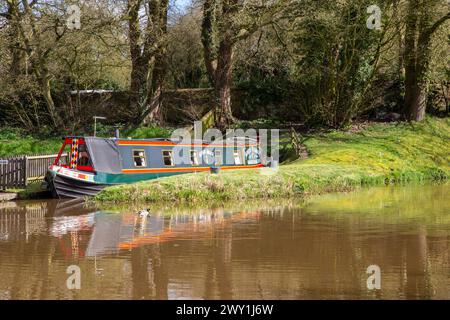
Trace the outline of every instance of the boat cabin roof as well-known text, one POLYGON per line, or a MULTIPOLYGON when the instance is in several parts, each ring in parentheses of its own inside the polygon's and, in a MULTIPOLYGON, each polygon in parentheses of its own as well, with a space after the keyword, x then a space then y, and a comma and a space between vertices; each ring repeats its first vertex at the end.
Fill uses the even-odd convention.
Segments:
POLYGON ((179 146, 183 149, 181 153, 186 154, 191 158, 191 164, 187 163, 177 164, 177 166, 186 167, 198 166, 200 161, 198 157, 212 157, 221 164, 227 164, 223 158, 233 159, 232 165, 240 165, 244 163, 246 154, 253 152, 254 147, 257 147, 257 140, 237 137, 230 138, 225 141, 216 141, 210 142, 202 140, 191 140, 189 144, 180 139, 159 138, 147 139, 124 139, 83 136, 68 136, 64 138, 64 144, 54 164, 56 164, 66 146, 70 146, 70 166, 77 169, 81 166, 83 170, 99 172, 110 174, 118 174, 122 173, 123 169, 134 170, 138 167, 145 168, 149 166, 148 157, 154 160, 151 166, 159 168, 172 167, 175 165, 172 156, 172 148, 179 146), (78 158, 84 159, 81 165, 78 158), (197 147, 204 150, 197 151, 197 147))
MULTIPOLYGON (((164 138, 151 138, 143 139, 121 138, 112 137, 106 138, 102 137, 84 136, 67 136, 62 138, 63 140, 68 139, 98 139, 116 141, 131 141, 154 142, 171 142, 175 144, 182 142, 182 139, 164 138)), ((256 138, 246 137, 230 137, 221 141, 217 141, 217 143, 231 141, 244 144, 245 143, 257 143, 258 140, 256 138)), ((216 141, 211 142, 211 141, 202 140, 196 139, 192 139, 190 144, 197 144, 214 145, 216 141)))

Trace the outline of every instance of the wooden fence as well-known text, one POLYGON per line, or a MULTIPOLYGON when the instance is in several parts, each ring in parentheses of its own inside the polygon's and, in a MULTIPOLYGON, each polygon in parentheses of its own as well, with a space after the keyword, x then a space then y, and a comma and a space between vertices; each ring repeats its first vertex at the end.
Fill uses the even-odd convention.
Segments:
MULTIPOLYGON (((0 190, 5 190, 8 188, 25 188, 28 182, 43 180, 43 179, 48 168, 54 161, 58 154, 52 154, 50 155, 19 156, 0 159, 0 190)), ((67 153, 60 156, 63 158, 67 157, 67 153)))
POLYGON ((14 158, 2 159, 0 161, 0 190, 5 190, 8 188, 22 188, 26 186, 26 157, 12 157, 14 158))

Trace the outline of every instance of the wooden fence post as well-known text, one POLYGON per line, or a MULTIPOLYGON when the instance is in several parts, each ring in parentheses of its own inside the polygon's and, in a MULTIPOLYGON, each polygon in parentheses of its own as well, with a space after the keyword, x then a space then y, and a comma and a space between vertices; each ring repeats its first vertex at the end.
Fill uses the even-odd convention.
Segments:
POLYGON ((29 157, 25 156, 23 158, 23 163, 22 174, 23 184, 26 189, 27 186, 27 174, 28 162, 28 158, 29 157))
POLYGON ((4 191, 5 189, 6 191, 6 168, 7 164, 5 163, 0 163, 0 190, 4 191))

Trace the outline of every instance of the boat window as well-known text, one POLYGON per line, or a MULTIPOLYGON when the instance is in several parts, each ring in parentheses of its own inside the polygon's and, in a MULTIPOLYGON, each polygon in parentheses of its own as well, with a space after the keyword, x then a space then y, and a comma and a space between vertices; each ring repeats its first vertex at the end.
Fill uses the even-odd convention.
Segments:
POLYGON ((243 164, 242 157, 242 155, 241 150, 237 149, 239 150, 234 150, 233 157, 234 155, 234 162, 236 165, 240 165, 243 164))
POLYGON ((173 162, 172 151, 168 150, 164 150, 162 151, 163 161, 164 165, 169 166, 173 166, 173 162))
POLYGON ((80 144, 79 147, 78 161, 77 164, 79 166, 90 166, 90 159, 89 155, 87 151, 87 148, 85 144, 80 144))
POLYGON ((133 156, 134 166, 137 167, 146 167, 146 159, 145 150, 133 150, 133 156))
POLYGON ((197 151, 191 150, 190 153, 191 157, 190 158, 191 160, 191 164, 195 166, 199 165, 198 156, 197 151))
POLYGON ((222 165, 222 150, 216 149, 214 152, 215 160, 215 164, 218 165, 222 165))

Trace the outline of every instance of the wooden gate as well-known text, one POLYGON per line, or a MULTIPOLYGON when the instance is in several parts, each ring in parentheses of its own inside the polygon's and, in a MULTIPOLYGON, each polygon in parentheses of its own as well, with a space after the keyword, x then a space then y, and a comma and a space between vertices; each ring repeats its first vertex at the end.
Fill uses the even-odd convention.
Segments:
MULTIPOLYGON (((53 163, 57 156, 57 154, 53 154, 49 155, 44 155, 22 156, 0 159, 0 190, 5 190, 8 188, 25 188, 28 182, 43 180, 49 166, 53 163)), ((67 154, 64 154, 60 157, 63 159, 67 157, 67 154)))
POLYGON ((0 159, 0 190, 5 190, 8 188, 26 188, 26 157, 11 157, 13 158, 0 159))

